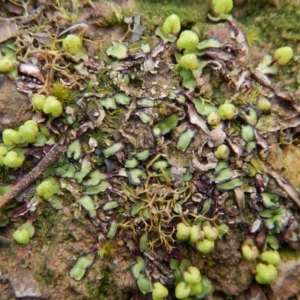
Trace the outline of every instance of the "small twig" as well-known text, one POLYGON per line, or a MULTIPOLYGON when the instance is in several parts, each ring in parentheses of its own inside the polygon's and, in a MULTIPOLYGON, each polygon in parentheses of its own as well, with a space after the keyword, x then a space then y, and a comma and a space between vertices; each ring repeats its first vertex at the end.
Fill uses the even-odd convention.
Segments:
POLYGON ((77 28, 82 28, 83 32, 83 33, 87 30, 88 26, 87 24, 83 23, 77 23, 79 24, 75 24, 61 32, 61 33, 58 34, 58 38, 59 37, 70 31, 73 31, 79 29, 77 28))
POLYGON ((62 152, 64 152, 65 147, 60 145, 56 144, 46 155, 38 164, 36 167, 35 167, 23 178, 5 194, 1 197, 0 198, 0 209, 6 204, 19 194, 19 193, 40 177, 46 169, 48 167, 56 161, 59 157, 62 152))

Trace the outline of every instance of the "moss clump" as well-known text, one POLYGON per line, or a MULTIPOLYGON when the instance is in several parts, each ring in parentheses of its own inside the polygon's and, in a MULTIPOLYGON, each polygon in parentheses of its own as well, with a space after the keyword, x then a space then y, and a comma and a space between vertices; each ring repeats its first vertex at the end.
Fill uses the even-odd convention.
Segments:
POLYGON ((112 299, 120 299, 122 298, 120 294, 120 292, 118 288, 116 288, 114 280, 112 278, 113 271, 107 266, 103 266, 100 271, 99 282, 98 280, 96 285, 95 282, 91 282, 87 284, 87 289, 89 294, 92 299, 108 299, 112 296, 112 299))

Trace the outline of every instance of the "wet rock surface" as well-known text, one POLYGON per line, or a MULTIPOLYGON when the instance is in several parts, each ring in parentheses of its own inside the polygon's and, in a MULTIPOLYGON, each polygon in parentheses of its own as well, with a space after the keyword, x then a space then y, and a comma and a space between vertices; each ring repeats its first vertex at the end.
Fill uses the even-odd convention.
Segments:
POLYGON ((32 106, 29 101, 28 95, 17 90, 15 83, 4 75, 0 75, 0 132, 8 128, 15 128, 22 124, 27 120, 31 119, 32 115, 33 115, 32 110, 32 106))
POLYGON ((36 280, 34 278, 34 273, 32 272, 25 271, 22 271, 18 272, 13 272, 1 277, 2 280, 7 280, 9 281, 14 292, 14 294, 17 299, 22 298, 41 298, 42 295, 40 287, 36 280))

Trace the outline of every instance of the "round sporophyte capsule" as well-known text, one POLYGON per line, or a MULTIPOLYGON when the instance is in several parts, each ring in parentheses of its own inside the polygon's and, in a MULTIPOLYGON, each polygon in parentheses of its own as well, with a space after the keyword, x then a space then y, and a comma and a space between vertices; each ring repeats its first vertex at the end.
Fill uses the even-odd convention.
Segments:
POLYGON ((25 229, 18 229, 13 233, 13 237, 16 242, 20 244, 28 244, 30 240, 30 233, 25 229))
POLYGON ((22 137, 19 132, 13 129, 5 129, 2 134, 3 141, 6 146, 13 146, 20 143, 24 142, 22 138, 22 137))
POLYGON ((200 282, 191 285, 191 290, 189 296, 196 296, 202 293, 203 289, 201 280, 200 282))
POLYGON ((179 38, 177 41, 177 46, 179 50, 185 49, 188 50, 195 50, 199 42, 199 38, 197 34, 194 32, 190 30, 186 30, 181 33, 179 38))
POLYGON ((219 235, 218 229, 217 228, 213 226, 208 223, 207 223, 203 225, 203 231, 206 239, 213 241, 217 239, 219 235))
POLYGON ((32 103, 35 109, 40 110, 42 110, 45 103, 46 97, 45 95, 41 94, 33 94, 31 98, 32 103))
POLYGON ((275 50, 275 51, 273 55, 273 59, 280 65, 284 65, 286 64, 292 59, 293 55, 293 50, 291 47, 287 46, 283 47, 281 47, 275 50))
POLYGON ((8 58, 6 57, 2 57, 0 60, 0 72, 6 73, 12 71, 15 67, 14 63, 8 58))
POLYGON ((199 68, 199 63, 196 55, 194 54, 185 54, 187 55, 183 55, 180 59, 180 63, 181 67, 182 67, 189 70, 197 70, 198 66, 199 68))
POLYGON ((201 276, 200 272, 198 268, 194 266, 189 266, 186 271, 183 272, 183 277, 185 282, 192 285, 195 284, 199 283, 201 280, 201 276))
POLYGON ((8 149, 4 146, 0 146, 0 166, 3 166, 4 164, 4 159, 7 153, 8 153, 8 149))
POLYGON ((8 150, 5 146, 0 146, 0 156, 5 156, 7 154, 8 150))
POLYGON ((165 20, 162 26, 162 29, 165 34, 177 34, 181 29, 181 25, 179 17, 175 14, 171 14, 173 15, 168 16, 165 20))
POLYGON ((218 113, 219 117, 223 120, 230 120, 234 119, 237 113, 237 109, 233 104, 229 103, 224 103, 226 104, 222 104, 218 109, 218 113))
POLYGON ((56 179, 51 177, 52 178, 48 178, 43 181, 38 185, 36 190, 38 195, 46 199, 49 199, 53 197, 53 195, 59 191, 59 185, 56 179))
POLYGON ((177 229, 176 236, 177 240, 181 241, 188 240, 190 236, 190 233, 191 227, 181 222, 177 224, 177 229))
POLYGON ((216 111, 212 111, 207 117, 207 123, 212 126, 220 124, 221 120, 221 119, 216 111))
POLYGON ((275 266, 270 264, 268 265, 262 264, 264 263, 258 263, 256 267, 256 271, 257 273, 255 277, 256 281, 260 284, 269 284, 273 283, 276 279, 277 275, 277 270, 275 266))
POLYGON ((58 99, 57 101, 57 98, 53 96, 50 96, 46 98, 45 103, 43 107, 43 112, 47 114, 51 114, 53 117, 57 117, 61 115, 63 110, 62 107, 62 105, 58 99))
POLYGON ((227 14, 232 10, 233 6, 233 1, 231 0, 212 0, 211 4, 213 13, 216 15, 227 14))
POLYGON ((242 249, 242 253, 245 259, 249 261, 253 261, 258 257, 259 251, 258 253, 258 248, 254 245, 249 245, 251 244, 244 243, 242 246, 241 251, 242 249))
POLYGON ((280 263, 281 259, 278 251, 272 250, 267 250, 269 251, 264 251, 261 255, 261 259, 262 261, 272 265, 276 266, 280 263))
POLYGON ((21 167, 24 161, 24 156, 23 158, 18 156, 17 152, 16 152, 12 150, 8 152, 4 158, 3 163, 6 166, 12 168, 17 168, 21 167))
POLYGON ((219 145, 214 153, 214 154, 216 158, 225 160, 228 159, 228 158, 230 154, 230 150, 228 146, 224 144, 220 144, 222 145, 219 145))
POLYGON ((265 97, 264 96, 260 96, 260 98, 259 96, 256 102, 256 106, 261 113, 266 113, 270 111, 271 107, 272 106, 270 101, 265 97))
POLYGON ((178 283, 175 289, 175 295, 177 299, 183 299, 188 297, 190 293, 191 289, 190 285, 187 283, 183 281, 179 283, 178 283))
POLYGON ((160 300, 165 299, 168 295, 168 289, 163 285, 159 282, 155 282, 154 285, 153 291, 152 292, 152 296, 153 300, 160 300))
POLYGON ((18 227, 19 230, 23 230, 24 229, 28 231, 29 235, 30 239, 31 238, 33 237, 35 232, 35 228, 32 223, 32 221, 28 220, 28 221, 18 227))
POLYGON ((66 52, 72 55, 73 55, 77 54, 78 50, 79 52, 83 46, 82 41, 80 37, 72 34, 68 34, 63 40, 63 47, 66 52))
POLYGON ((200 226, 195 224, 195 225, 192 226, 190 230, 190 241, 193 243, 195 243, 203 239, 204 237, 204 233, 201 229, 200 226))
POLYGON ((214 242, 213 240, 205 239, 196 243, 196 249, 200 252, 204 254, 208 254, 212 252, 214 248, 214 242))
POLYGON ((39 131, 37 122, 33 120, 28 120, 22 125, 20 127, 18 131, 24 140, 29 143, 33 143, 36 141, 38 134, 39 131))

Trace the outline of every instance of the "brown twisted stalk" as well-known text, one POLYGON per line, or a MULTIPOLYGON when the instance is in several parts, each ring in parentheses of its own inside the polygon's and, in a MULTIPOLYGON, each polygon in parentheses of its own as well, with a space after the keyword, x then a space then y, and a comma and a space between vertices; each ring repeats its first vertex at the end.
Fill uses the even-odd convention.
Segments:
POLYGON ((8 203, 22 191, 41 176, 46 169, 48 167, 54 163, 59 157, 61 153, 65 151, 65 147, 61 145, 56 144, 56 145, 51 148, 51 149, 46 155, 36 166, 5 194, 1 197, 0 198, 0 209, 5 205, 8 203))

